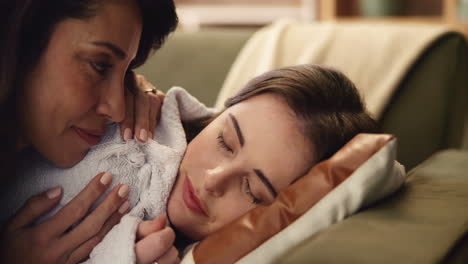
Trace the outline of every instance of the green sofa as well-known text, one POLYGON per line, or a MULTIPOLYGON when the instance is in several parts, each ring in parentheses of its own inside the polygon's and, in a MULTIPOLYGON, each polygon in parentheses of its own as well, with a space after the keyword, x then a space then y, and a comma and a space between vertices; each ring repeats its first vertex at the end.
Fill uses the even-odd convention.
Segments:
MULTIPOLYGON (((407 183, 399 192, 318 234, 313 236, 280 259, 277 263, 468 263, 468 134, 465 128, 468 111, 468 50, 464 35, 449 32, 430 46, 414 64, 403 79, 379 122, 385 132, 396 135, 399 141, 398 159, 409 172, 407 183)), ((159 51, 143 66, 137 70, 160 89, 164 91, 173 86, 182 86, 210 107, 214 104, 218 92, 237 54, 255 30, 229 28, 225 29, 207 29, 193 33, 177 32, 170 37, 164 47, 159 51)))

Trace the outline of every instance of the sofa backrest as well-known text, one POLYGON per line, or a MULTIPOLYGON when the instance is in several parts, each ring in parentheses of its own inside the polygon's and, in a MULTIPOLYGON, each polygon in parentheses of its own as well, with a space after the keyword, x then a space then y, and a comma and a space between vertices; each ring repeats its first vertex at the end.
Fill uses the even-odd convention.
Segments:
MULTIPOLYGON (((468 148, 468 139, 464 128, 466 123, 468 94, 468 50, 466 42, 462 35, 453 33, 447 35, 434 43, 416 62, 401 83, 380 121, 384 131, 395 135, 399 140, 398 160, 409 170, 438 150, 449 148, 468 148)), ((177 32, 169 38, 164 47, 150 58, 148 62, 136 71, 142 74, 160 89, 164 91, 173 86, 180 86, 185 88, 208 106, 212 106, 235 57, 255 30, 231 29, 208 29, 195 33, 177 32)))
POLYGON ((160 90, 165 91, 174 86, 180 86, 186 89, 193 95, 208 106, 213 106, 216 100, 218 92, 234 60, 246 41, 247 41, 254 31, 252 30, 233 29, 227 30, 212 29, 196 32, 177 32, 169 37, 162 49, 158 51, 141 67, 137 71, 143 75, 160 90))

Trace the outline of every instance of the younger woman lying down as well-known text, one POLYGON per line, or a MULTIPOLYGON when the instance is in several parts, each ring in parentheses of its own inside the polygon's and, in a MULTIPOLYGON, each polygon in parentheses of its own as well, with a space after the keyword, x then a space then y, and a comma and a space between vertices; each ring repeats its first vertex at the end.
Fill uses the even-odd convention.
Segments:
MULTIPOLYGON (((3 199, 8 208, 1 218, 8 218, 31 195, 59 185, 64 189, 61 203, 55 211, 39 220, 47 218, 69 201, 101 170, 113 175, 113 184, 123 184, 121 188, 123 195, 127 193, 125 185, 130 187, 127 206, 131 209, 93 251, 88 261, 94 263, 145 263, 145 258, 134 246, 138 230, 138 224, 143 220, 166 214, 170 226, 179 236, 192 241, 200 240, 224 226, 258 205, 271 203, 281 191, 307 172, 313 165, 329 157, 357 134, 379 132, 376 123, 367 113, 355 86, 343 74, 331 69, 315 65, 301 65, 268 72, 252 80, 236 95, 226 101, 224 110, 216 114, 180 88, 173 88, 167 93, 161 112, 161 119, 155 131, 155 139, 145 144, 134 140, 122 142, 117 125, 112 125, 100 144, 91 150, 83 161, 69 169, 56 168, 33 153, 25 153, 18 182, 3 199)), ((170 257, 166 255, 158 260, 159 264, 177 262, 176 256, 170 257)), ((164 245, 168 252, 173 243, 173 238, 164 245)))

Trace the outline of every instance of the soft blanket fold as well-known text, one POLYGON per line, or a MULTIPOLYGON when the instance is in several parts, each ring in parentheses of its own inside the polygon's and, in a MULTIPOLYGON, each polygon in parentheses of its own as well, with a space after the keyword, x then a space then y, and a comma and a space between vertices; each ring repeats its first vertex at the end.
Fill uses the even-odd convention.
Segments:
POLYGON ((448 27, 440 25, 409 24, 343 23, 327 23, 307 24, 281 20, 258 31, 249 40, 239 54, 229 72, 217 99, 216 107, 221 108, 225 100, 236 93, 240 89, 252 78, 267 71, 282 67, 300 64, 319 64, 333 67, 345 73, 356 85, 363 97, 369 111, 375 118, 379 118, 401 79, 420 54, 432 43, 441 36, 450 31, 448 27))
POLYGON ((179 165, 187 145, 185 134, 182 124, 183 120, 192 120, 213 114, 213 110, 206 107, 181 88, 173 87, 166 95, 161 111, 161 117, 155 132, 155 139, 144 143, 134 140, 124 142, 121 137, 118 124, 111 124, 100 144, 91 149, 83 160, 71 168, 61 169, 54 166, 35 153, 26 153, 19 169, 20 171, 12 187, 0 197, 6 209, 1 211, 0 220, 8 219, 31 196, 58 185, 62 186, 64 195, 59 205, 48 215, 38 221, 42 221, 54 214, 80 192, 93 177, 103 170, 113 174, 112 186, 121 183, 129 185, 130 189, 129 201, 132 209, 106 236, 102 242, 94 249, 87 262, 92 263, 135 263, 134 245, 136 228, 141 220, 147 218, 152 218, 165 213, 167 200, 178 171, 179 165))

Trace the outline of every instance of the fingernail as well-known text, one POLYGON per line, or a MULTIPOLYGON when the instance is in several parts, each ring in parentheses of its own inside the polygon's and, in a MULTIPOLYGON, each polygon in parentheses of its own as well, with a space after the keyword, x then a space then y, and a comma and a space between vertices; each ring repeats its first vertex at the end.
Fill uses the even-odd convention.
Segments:
POLYGON ((119 188, 118 193, 118 194, 121 198, 125 198, 128 195, 129 191, 129 187, 127 185, 123 185, 119 188))
POLYGON ((120 206, 118 210, 120 214, 124 214, 129 208, 130 204, 128 200, 126 201, 120 206))
POLYGON ((112 175, 110 173, 106 172, 102 175, 102 176, 100 180, 101 184, 106 185, 108 185, 111 181, 112 179, 112 175))
POLYGON ((131 139, 132 137, 132 132, 130 128, 125 128, 124 133, 124 141, 127 141, 131 139))
POLYGON ((149 134, 148 137, 149 139, 153 139, 153 135, 151 131, 149 131, 148 134, 149 134))
POLYGON ((148 135, 146 130, 145 129, 141 129, 140 132, 140 139, 142 142, 146 142, 148 138, 148 135))
POLYGON ((47 192, 46 194, 49 199, 53 199, 59 196, 60 195, 62 190, 60 186, 59 186, 57 187, 56 187, 48 191, 47 192))

